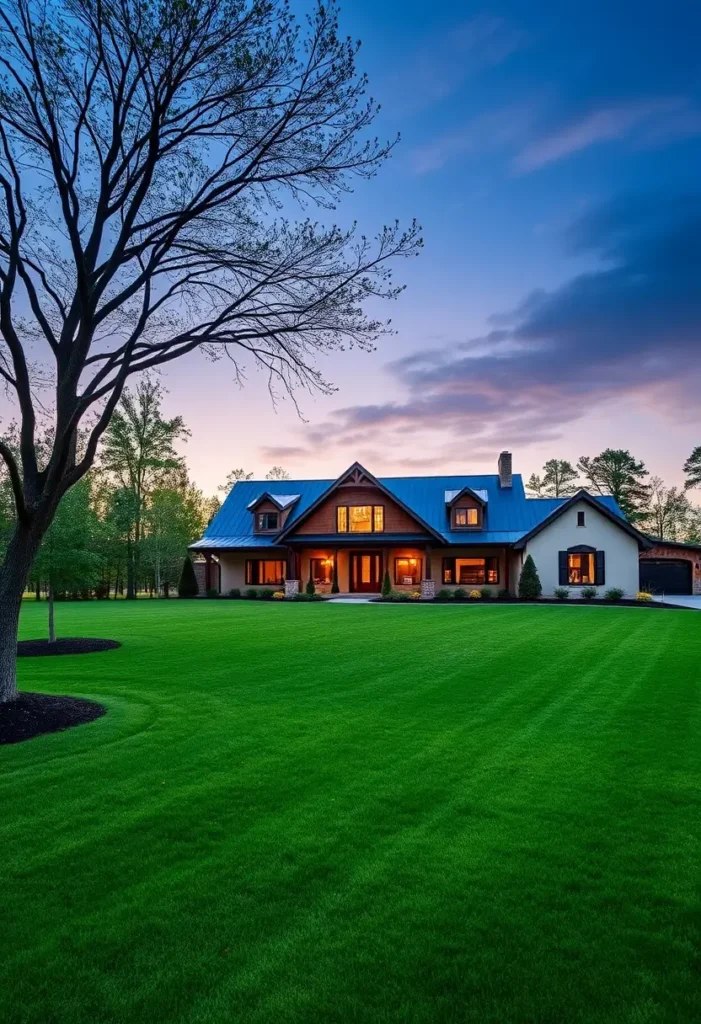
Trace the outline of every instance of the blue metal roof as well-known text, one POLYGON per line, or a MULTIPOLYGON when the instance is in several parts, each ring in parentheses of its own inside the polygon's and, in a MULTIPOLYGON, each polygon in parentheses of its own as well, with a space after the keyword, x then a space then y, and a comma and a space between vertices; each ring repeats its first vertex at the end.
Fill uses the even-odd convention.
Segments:
POLYGON ((252 534, 232 536, 212 536, 207 531, 202 538, 189 546, 190 550, 201 550, 255 548, 261 547, 270 548, 275 546, 272 542, 274 537, 252 534))
MULTIPOLYGON (((514 543, 536 526, 568 499, 564 498, 533 499, 526 496, 521 474, 514 474, 511 488, 500 488, 497 474, 484 475, 407 477, 389 477, 377 478, 381 484, 443 537, 446 543, 459 546, 514 543), (487 496, 484 529, 475 532, 449 530, 449 520, 445 499, 445 491, 457 491, 466 486, 487 496)), ((240 481, 235 484, 218 513, 208 527, 202 539, 190 547, 196 549, 275 547, 276 535, 266 536, 254 533, 254 517, 248 506, 264 493, 279 495, 299 494, 299 499, 292 509, 285 524, 285 530, 301 517, 305 512, 336 481, 329 479, 322 480, 240 481)), ((616 515, 623 517, 620 509, 614 499, 608 496, 595 498, 616 515)), ((323 537, 328 542, 351 540, 346 535, 323 537)), ((396 539, 388 534, 382 536, 385 541, 396 539)), ((313 538, 316 544, 323 539, 313 538)))

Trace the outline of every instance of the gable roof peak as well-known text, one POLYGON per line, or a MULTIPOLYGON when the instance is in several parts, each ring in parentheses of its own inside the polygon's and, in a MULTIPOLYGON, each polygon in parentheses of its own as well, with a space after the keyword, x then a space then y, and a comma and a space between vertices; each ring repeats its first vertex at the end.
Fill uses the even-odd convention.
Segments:
POLYGON ((410 516, 428 533, 442 543, 444 539, 439 531, 432 526, 382 482, 356 461, 343 473, 325 489, 323 493, 288 526, 282 530, 277 539, 281 541, 292 533, 326 500, 338 489, 349 484, 361 485, 370 484, 397 505, 410 516))

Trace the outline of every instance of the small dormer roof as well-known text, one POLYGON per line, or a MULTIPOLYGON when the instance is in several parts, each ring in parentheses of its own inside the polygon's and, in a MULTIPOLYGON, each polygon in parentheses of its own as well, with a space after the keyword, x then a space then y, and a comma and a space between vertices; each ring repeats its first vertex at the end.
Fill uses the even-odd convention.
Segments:
POLYGON ((266 500, 271 502, 281 511, 289 508, 299 500, 300 494, 287 494, 283 495, 270 493, 269 491, 265 491, 257 496, 254 500, 248 503, 247 507, 251 512, 261 503, 266 500))
POLYGON ((457 499, 465 495, 473 497, 483 505, 488 504, 488 491, 485 489, 474 489, 467 486, 465 486, 459 489, 447 490, 444 491, 446 505, 453 505, 457 499))

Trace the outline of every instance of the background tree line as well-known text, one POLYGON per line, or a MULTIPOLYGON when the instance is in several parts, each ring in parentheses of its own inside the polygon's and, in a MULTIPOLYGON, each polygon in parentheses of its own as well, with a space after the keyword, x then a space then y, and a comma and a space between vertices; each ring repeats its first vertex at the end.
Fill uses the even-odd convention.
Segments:
MULTIPOLYGON (((146 377, 134 390, 125 392, 106 432, 95 467, 63 497, 54 520, 44 538, 32 569, 29 584, 37 599, 91 598, 136 597, 139 592, 167 598, 177 587, 189 544, 200 536, 221 505, 218 497, 206 497, 190 480, 185 459, 177 453, 177 445, 190 435, 181 417, 166 419, 162 413, 163 390, 157 380, 146 377)), ((0 558, 4 551, 14 526, 15 513, 9 476, 0 469, 0 558)), ((251 479, 254 474, 235 468, 219 490, 228 491, 238 479, 251 479)), ((14 425, 3 434, 3 439, 13 450, 19 445, 14 425)), ((277 465, 266 474, 266 479, 289 479, 289 474, 277 465)), ((49 452, 52 438, 46 436, 45 447, 49 452)))
POLYGON ((540 474, 532 474, 525 487, 532 497, 568 497, 583 487, 596 495, 612 495, 628 520, 644 532, 661 539, 694 542, 701 542, 701 508, 693 504, 688 495, 689 490, 701 486, 701 446, 697 446, 684 464, 685 484, 683 488, 673 487, 667 488, 660 477, 650 475, 643 461, 637 460, 628 450, 608 449, 595 456, 581 456, 575 467, 567 460, 551 459, 546 462, 540 474))

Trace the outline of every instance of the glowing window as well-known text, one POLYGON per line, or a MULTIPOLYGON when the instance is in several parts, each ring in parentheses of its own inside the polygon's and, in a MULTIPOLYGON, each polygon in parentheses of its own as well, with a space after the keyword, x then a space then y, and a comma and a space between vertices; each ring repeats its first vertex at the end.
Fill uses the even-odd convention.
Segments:
POLYGON ((420 584, 421 578, 422 560, 415 558, 395 558, 395 585, 411 585, 420 584))
POLYGON ((331 584, 333 580, 333 558, 312 558, 310 561, 310 570, 312 579, 316 585, 331 584))
POLYGON ((477 526, 479 522, 478 510, 475 508, 456 508, 454 511, 454 525, 458 528, 464 527, 477 526))
POLYGON ((568 554, 568 582, 571 584, 594 584, 595 580, 595 559, 593 551, 583 553, 572 553, 568 554))

